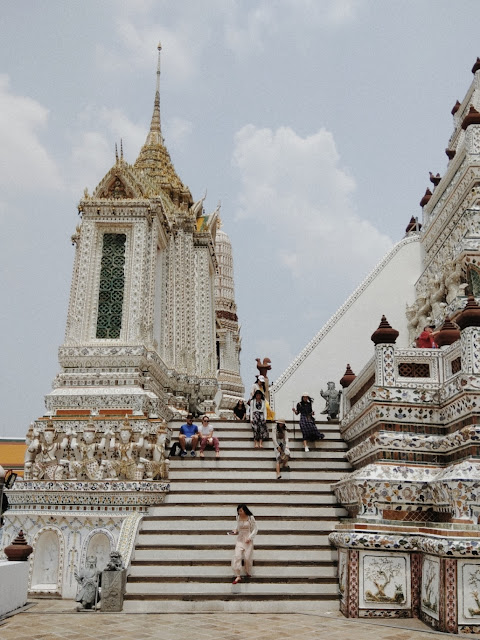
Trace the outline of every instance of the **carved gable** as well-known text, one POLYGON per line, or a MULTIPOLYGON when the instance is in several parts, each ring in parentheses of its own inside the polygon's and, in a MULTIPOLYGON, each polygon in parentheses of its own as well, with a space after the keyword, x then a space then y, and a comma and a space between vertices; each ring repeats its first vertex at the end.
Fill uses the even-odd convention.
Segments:
POLYGON ((144 190, 139 183, 130 167, 125 163, 121 162, 112 167, 96 188, 93 198, 120 199, 136 199, 145 197, 144 190))
POLYGON ((127 191, 124 184, 117 175, 109 186, 106 194, 105 194, 107 198, 122 199, 131 197, 131 195, 127 193, 127 191))

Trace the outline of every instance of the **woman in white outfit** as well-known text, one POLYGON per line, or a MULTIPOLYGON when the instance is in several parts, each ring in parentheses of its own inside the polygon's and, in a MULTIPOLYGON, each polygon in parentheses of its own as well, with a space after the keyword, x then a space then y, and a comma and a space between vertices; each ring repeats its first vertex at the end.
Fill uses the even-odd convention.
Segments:
POLYGON ((253 558, 253 541, 258 531, 254 517, 252 513, 244 503, 237 507, 237 525, 235 530, 230 533, 237 535, 234 556, 231 564, 235 577, 233 584, 238 584, 241 580, 242 558, 244 562, 244 568, 246 577, 251 577, 253 558))

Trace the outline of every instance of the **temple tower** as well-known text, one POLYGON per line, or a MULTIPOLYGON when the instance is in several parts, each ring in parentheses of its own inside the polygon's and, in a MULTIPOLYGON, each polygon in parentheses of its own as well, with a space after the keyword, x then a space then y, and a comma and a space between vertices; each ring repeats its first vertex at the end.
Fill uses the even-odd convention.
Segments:
MULTIPOLYGON (((109 408, 131 409, 134 414, 152 414, 168 419, 186 410, 194 400, 202 411, 215 411, 214 397, 221 406, 225 405, 217 381, 217 349, 216 320, 215 280, 218 268, 217 250, 215 242, 218 214, 205 215, 202 199, 196 202, 176 173, 162 135, 160 113, 160 45, 156 89, 151 125, 145 142, 133 166, 124 161, 122 146, 113 166, 90 195, 86 189, 78 208, 82 220, 72 239, 76 249, 65 340, 59 351, 59 359, 62 369, 54 383, 54 390, 45 398, 49 415, 56 415, 58 410, 88 409, 94 412, 109 408)), ((229 351, 228 371, 236 372, 234 395, 241 397, 243 390, 239 374, 238 351, 229 351)), ((237 323, 235 340, 239 343, 237 323)))
POLYGON ((218 229, 216 235, 216 252, 218 263, 218 269, 215 282, 216 318, 217 346, 217 358, 218 378, 222 399, 221 408, 225 416, 225 409, 232 409, 239 398, 243 397, 244 389, 240 374, 240 363, 239 356, 241 348, 241 343, 234 289, 234 279, 232 249, 229 237, 223 230, 218 229))
POLYGON ((480 366, 480 307, 477 301, 480 290, 480 58, 472 67, 473 80, 464 98, 453 107, 453 129, 446 151, 449 161, 444 175, 429 173, 434 189, 427 189, 420 202, 423 211, 422 226, 412 219, 406 232, 418 234, 424 256, 415 286, 416 300, 406 308, 410 343, 426 325, 435 325, 435 347, 396 345, 398 333, 384 317, 371 337, 376 349, 363 369, 346 381, 344 375, 343 413, 339 432, 350 447, 346 457, 355 469, 333 486, 338 501, 350 513, 329 537, 338 550, 340 609, 347 617, 418 617, 438 631, 453 633, 480 633, 479 581, 480 496, 478 490, 480 478, 480 366))
POLYGON ((410 340, 415 339, 427 324, 440 327, 447 316, 454 320, 466 304, 467 294, 480 295, 480 263, 479 259, 480 193, 478 178, 480 165, 480 59, 472 67, 473 80, 462 102, 457 101, 451 112, 453 117, 453 131, 445 151, 448 158, 448 165, 444 175, 430 173, 430 180, 433 185, 432 189, 427 189, 420 202, 423 215, 422 243, 424 251, 424 268, 416 284, 416 301, 408 309, 410 340))

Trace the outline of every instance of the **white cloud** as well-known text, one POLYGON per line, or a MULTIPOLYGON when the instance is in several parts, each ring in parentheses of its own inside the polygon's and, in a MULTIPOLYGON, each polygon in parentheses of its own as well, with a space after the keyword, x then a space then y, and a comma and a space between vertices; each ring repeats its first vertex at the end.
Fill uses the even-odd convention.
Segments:
POLYGON ((259 3, 255 8, 249 11, 245 11, 243 6, 232 6, 232 10, 227 17, 225 28, 225 40, 226 46, 236 53, 239 57, 254 53, 258 53, 263 50, 267 34, 270 35, 277 30, 277 21, 272 5, 264 3, 259 3), (244 16, 244 25, 240 24, 244 16))
POLYGON ((49 111, 35 100, 25 96, 14 95, 10 87, 8 75, 0 74, 0 165, 2 169, 0 173, 0 185, 6 190, 10 188, 26 190, 33 190, 55 188, 63 188, 55 163, 42 143, 39 136, 41 131, 46 129, 49 111))
POLYGON ((173 117, 167 122, 168 136, 168 145, 174 147, 178 150, 184 150, 191 135, 193 128, 192 122, 186 119, 179 117, 173 117))
POLYGON ((86 131, 81 133, 73 143, 72 149, 71 176, 70 185, 72 193, 78 197, 86 186, 91 193, 102 177, 114 163, 114 155, 113 150, 103 134, 93 131, 86 131))
MULTIPOLYGON (((123 140, 124 152, 130 162, 134 161, 145 141, 147 134, 144 123, 138 124, 132 122, 122 110, 117 108, 111 109, 104 107, 100 110, 99 117, 99 128, 104 131, 109 131, 116 141, 123 140)), ((151 108, 153 109, 153 98, 151 108)))
POLYGON ((242 186, 236 219, 255 219, 258 233, 268 232, 270 255, 297 279, 318 291, 326 287, 326 283, 319 282, 318 274, 336 273, 336 278, 341 280, 343 272, 347 281, 352 277, 352 264, 355 283, 391 246, 391 241, 368 222, 359 218, 354 209, 352 198, 356 182, 340 164, 340 159, 332 134, 324 129, 304 138, 297 135, 291 128, 282 127, 274 131, 247 125, 236 134, 233 163, 239 169, 242 186))
POLYGON ((121 109, 109 109, 105 107, 97 108, 91 104, 78 115, 77 131, 72 137, 71 165, 69 169, 71 176, 69 183, 72 191, 76 196, 87 186, 91 192, 115 162, 115 143, 120 154, 120 141, 123 141, 124 156, 127 162, 134 162, 145 140, 147 133, 143 125, 138 125, 131 121, 121 109))
POLYGON ((302 33, 302 37, 297 39, 297 46, 303 50, 306 38, 318 37, 318 29, 329 29, 341 27, 353 21, 361 7, 365 4, 364 0, 279 0, 274 4, 269 0, 263 0, 256 3, 254 7, 246 11, 244 2, 234 2, 229 5, 229 10, 226 15, 225 34, 226 46, 234 52, 238 57, 260 53, 268 44, 273 37, 279 40, 290 36, 297 31, 302 33))
POLYGON ((223 0, 210 0, 206 2, 191 3, 163 1, 157 0, 153 2, 147 0, 140 3, 140 12, 134 3, 115 4, 115 9, 119 9, 113 24, 119 44, 113 49, 101 44, 97 45, 96 56, 99 67, 107 71, 113 71, 123 76, 137 69, 151 70, 158 42, 162 44, 162 61, 164 55, 168 55, 168 74, 169 82, 183 84, 190 81, 198 72, 202 52, 211 42, 212 30, 231 5, 223 0))
POLYGON ((323 0, 320 2, 317 0, 283 0, 284 10, 286 9, 289 13, 288 20, 300 18, 306 27, 311 29, 321 27, 338 27, 350 23, 365 4, 364 0, 323 0))

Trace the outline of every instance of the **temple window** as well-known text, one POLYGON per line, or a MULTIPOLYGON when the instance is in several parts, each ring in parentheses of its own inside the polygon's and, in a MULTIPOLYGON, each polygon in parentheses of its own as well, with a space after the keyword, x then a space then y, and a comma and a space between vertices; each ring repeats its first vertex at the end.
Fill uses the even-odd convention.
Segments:
POLYGON ((419 378, 430 378, 430 369, 429 364, 425 363, 415 363, 400 363, 398 366, 398 372, 400 377, 419 378))
POLYGON ((105 233, 103 237, 103 247, 101 265, 97 321, 96 338, 113 339, 119 338, 122 324, 122 315, 125 278, 124 274, 126 234, 105 233))

